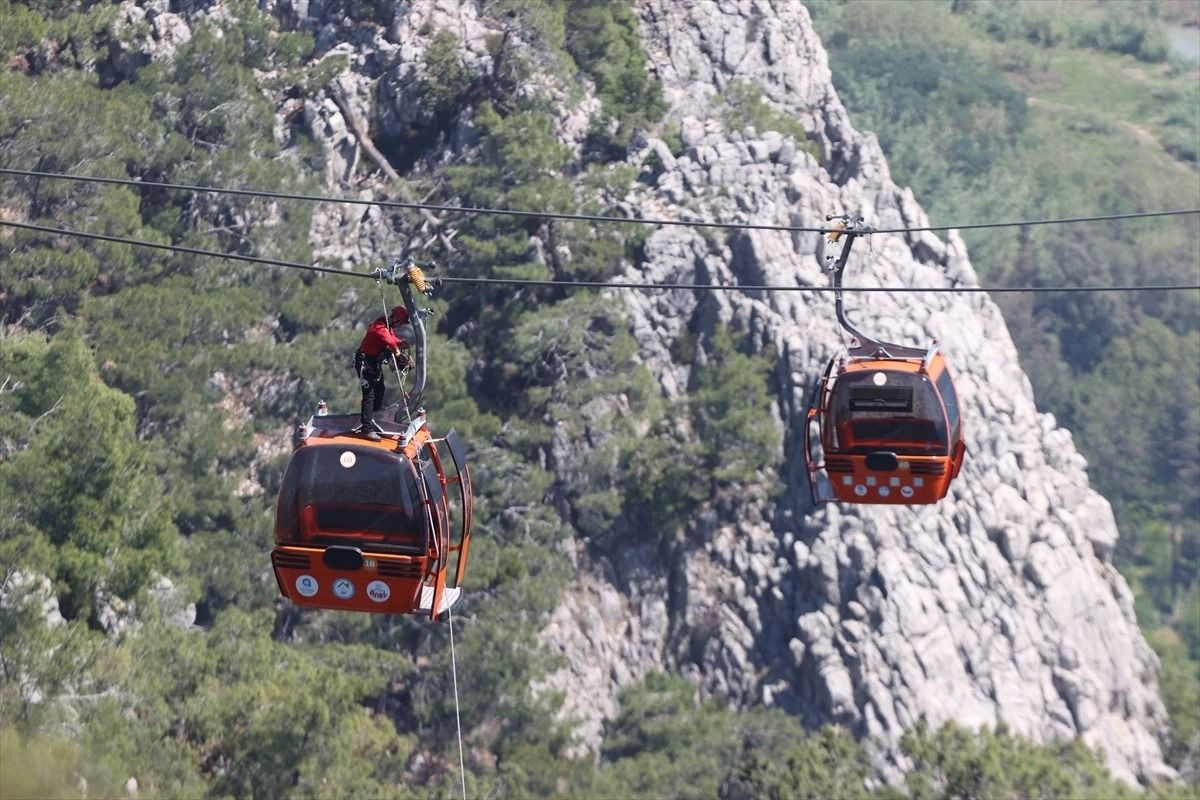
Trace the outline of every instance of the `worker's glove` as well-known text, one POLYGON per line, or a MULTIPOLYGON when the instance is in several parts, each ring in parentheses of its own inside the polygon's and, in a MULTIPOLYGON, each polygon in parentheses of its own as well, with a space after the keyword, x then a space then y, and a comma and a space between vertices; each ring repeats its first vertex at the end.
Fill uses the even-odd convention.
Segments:
POLYGON ((412 360, 408 353, 404 351, 397 351, 394 356, 397 364, 400 369, 408 369, 412 364, 412 360))

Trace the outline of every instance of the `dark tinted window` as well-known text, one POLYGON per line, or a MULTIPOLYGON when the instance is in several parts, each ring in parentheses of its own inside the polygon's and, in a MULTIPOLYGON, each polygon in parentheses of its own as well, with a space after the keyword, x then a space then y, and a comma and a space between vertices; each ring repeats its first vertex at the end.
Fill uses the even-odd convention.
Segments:
POLYGON ((836 378, 831 405, 832 440, 837 449, 864 452, 884 448, 903 453, 944 453, 947 445, 946 421, 934 386, 926 374, 881 370, 845 372, 836 378))
POLYGON ((302 524, 308 538, 317 543, 392 543, 419 548, 424 546, 425 524, 415 471, 406 459, 373 448, 338 445, 307 445, 295 452, 285 475, 277 512, 277 537, 295 539, 300 537, 302 524))
POLYGON ((351 503, 356 504, 394 504, 401 501, 412 506, 414 498, 410 497, 411 468, 403 458, 374 448, 337 445, 318 445, 298 449, 294 459, 300 472, 301 504, 351 503))
POLYGON ((938 389, 941 394, 952 429, 957 428, 960 413, 956 394, 953 383, 948 370, 943 370, 937 382, 938 389))

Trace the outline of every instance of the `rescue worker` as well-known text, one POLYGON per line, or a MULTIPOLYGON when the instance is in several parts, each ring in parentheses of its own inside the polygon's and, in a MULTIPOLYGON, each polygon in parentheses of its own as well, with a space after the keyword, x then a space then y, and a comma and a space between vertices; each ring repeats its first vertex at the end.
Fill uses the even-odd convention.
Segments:
POLYGON ((412 336, 409 314, 404 306, 398 305, 391 310, 387 317, 380 316, 370 324, 355 354, 355 369, 360 381, 362 396, 359 432, 372 441, 380 441, 380 429, 373 419, 373 413, 383 408, 385 392, 384 373, 387 365, 393 357, 400 368, 406 368, 412 363, 407 353, 408 346, 407 339, 412 336))

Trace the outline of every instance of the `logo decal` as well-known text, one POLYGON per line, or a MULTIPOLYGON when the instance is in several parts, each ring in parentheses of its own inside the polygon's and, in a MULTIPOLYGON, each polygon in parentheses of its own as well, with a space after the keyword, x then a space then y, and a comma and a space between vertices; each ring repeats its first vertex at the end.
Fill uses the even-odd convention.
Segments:
POLYGON ((298 593, 305 597, 313 597, 318 592, 319 586, 317 580, 311 575, 304 574, 297 577, 295 581, 295 587, 298 593))
POLYGON ((369 583, 366 589, 367 596, 373 601, 377 603, 385 603, 390 597, 390 589, 385 582, 378 580, 374 580, 369 583))
POLYGON ((347 600, 353 597, 355 593, 355 588, 353 582, 346 578, 339 578, 333 582, 332 588, 335 595, 340 599, 347 600))

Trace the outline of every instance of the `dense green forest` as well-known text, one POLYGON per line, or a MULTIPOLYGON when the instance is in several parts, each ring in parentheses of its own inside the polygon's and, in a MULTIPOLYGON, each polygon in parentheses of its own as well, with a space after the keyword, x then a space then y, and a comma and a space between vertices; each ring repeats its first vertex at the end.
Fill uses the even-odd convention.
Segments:
MULTIPOLYGON (((284 455, 260 465, 257 454, 321 397, 342 408, 358 402, 347 355, 382 300, 370 285, 0 228, 0 797, 123 796, 133 775, 139 797, 430 797, 459 792, 449 629, 414 619, 303 612, 280 601, 268 566, 272 503, 284 455), (173 621, 194 601, 197 625, 184 630, 173 621)), ((448 292, 438 300, 431 381, 438 410, 470 443, 480 492, 468 597, 455 625, 469 796, 726 797, 1134 797, 1079 743, 1037 746, 1004 731, 917 728, 902 743, 914 766, 903 786, 867 789, 870 761, 864 745, 833 727, 812 732, 782 713, 699 701, 689 681, 657 674, 626 690, 596 759, 568 759, 569 727, 555 718, 562 698, 531 689, 555 664, 535 637, 571 574, 563 539, 673 526, 780 446, 751 421, 768 408, 769 358, 727 338, 679 344, 712 353, 687 403, 668 407, 635 355, 620 312, 591 295, 545 289, 514 294, 495 289, 448 292), (553 475, 536 455, 556 423, 578 431, 586 399, 619 386, 635 414, 592 422, 615 432, 577 475, 553 475), (676 440, 681 415, 703 436, 676 440), (569 513, 543 502, 552 484, 569 513), (658 435, 641 441, 630 417, 658 435)), ((830 48, 836 82, 859 126, 878 131, 898 182, 911 184, 936 222, 1196 205, 1196 75, 1156 48, 1153 19, 1115 3, 1069 18, 1015 4, 955 1, 905 6, 816 5, 813 13, 830 48), (1116 75, 1128 76, 1127 104, 1081 110, 1090 84, 1116 75), (1085 133, 1094 151, 1078 153, 1056 143, 1063 128, 1085 133), (1128 117, 1162 146, 1143 149, 1128 117), (1142 106, 1140 78, 1155 100, 1142 106)), ((0 165, 179 183, 315 192, 321 150, 298 125, 276 137, 277 101, 315 96, 331 76, 311 66, 315 43, 246 2, 201 25, 167 62, 122 58, 113 4, 0 3, 0 165)), ((1196 755, 1200 644, 1197 581, 1198 324, 1194 296, 1039 297, 1037 305, 1006 307, 1041 403, 1071 427, 1123 525, 1119 559, 1165 664, 1164 693, 1173 710, 1176 764, 1196 755), (1112 415, 1136 407, 1136 430, 1112 415)), ((604 212, 637 176, 619 166, 637 129, 661 124, 662 91, 647 74, 632 12, 620 2, 491 2, 486 12, 534 33, 535 50, 494 41, 496 71, 477 77, 456 62, 454 34, 443 31, 429 52, 424 115, 411 137, 382 143, 395 164, 409 164, 400 192, 456 198, 464 204, 604 212), (516 90, 537 65, 563 64, 592 79, 602 104, 584 152, 575 156, 555 141, 546 106, 516 90), (459 113, 469 113, 480 138, 472 161, 441 170, 432 163, 459 113), (592 198, 581 209, 567 174, 592 198)), ((0 217, 188 246, 308 261, 309 205, 4 177, 0 217)), ((985 283, 1195 280, 1195 226, 1159 222, 967 239, 985 283)), ((455 269, 465 275, 606 279, 642 244, 633 234, 482 216, 462 223, 455 269), (530 255, 529 236, 570 238, 571 257, 542 263, 530 255)), ((362 25, 391 19, 392 2, 329 2, 362 25)), ((1151 795, 1187 797, 1196 786, 1155 786, 1151 795)))

